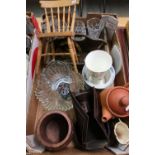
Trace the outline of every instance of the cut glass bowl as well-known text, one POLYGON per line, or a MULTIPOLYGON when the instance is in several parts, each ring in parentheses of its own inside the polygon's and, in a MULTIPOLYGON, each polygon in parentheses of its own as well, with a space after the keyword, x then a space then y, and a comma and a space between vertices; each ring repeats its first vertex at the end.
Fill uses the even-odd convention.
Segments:
POLYGON ((76 73, 70 69, 70 68, 66 63, 59 61, 52 61, 46 66, 48 67, 44 68, 37 83, 35 94, 37 98, 43 107, 47 110, 57 110, 66 111, 72 109, 73 107, 72 101, 70 95, 70 91, 75 93, 81 91, 79 90, 84 90, 84 81, 81 74, 77 73, 76 73))

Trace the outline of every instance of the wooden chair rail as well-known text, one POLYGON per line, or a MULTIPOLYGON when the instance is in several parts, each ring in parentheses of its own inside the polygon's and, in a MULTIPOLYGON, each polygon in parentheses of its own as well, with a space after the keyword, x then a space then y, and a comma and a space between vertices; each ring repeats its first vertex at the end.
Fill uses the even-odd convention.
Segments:
POLYGON ((50 8, 65 7, 72 6, 80 3, 78 2, 80 1, 75 1, 69 0, 71 1, 65 0, 57 0, 59 1, 55 0, 57 1, 40 1, 41 7, 44 8, 50 8))
POLYGON ((44 33, 40 33, 38 34, 38 38, 42 38, 53 37, 69 37, 74 36, 74 33, 69 31, 67 32, 54 32, 44 33))
POLYGON ((51 53, 41 54, 41 56, 54 56, 52 55, 56 56, 59 56, 70 55, 70 53, 65 52, 63 53, 51 53))

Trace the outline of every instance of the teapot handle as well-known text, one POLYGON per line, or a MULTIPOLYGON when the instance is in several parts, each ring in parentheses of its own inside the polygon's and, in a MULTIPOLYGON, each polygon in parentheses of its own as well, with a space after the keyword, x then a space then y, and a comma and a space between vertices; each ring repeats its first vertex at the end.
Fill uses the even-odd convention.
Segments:
POLYGON ((129 82, 125 83, 124 87, 128 88, 129 90, 129 83, 127 83, 129 82))
POLYGON ((129 104, 125 109, 125 111, 129 111, 129 104))

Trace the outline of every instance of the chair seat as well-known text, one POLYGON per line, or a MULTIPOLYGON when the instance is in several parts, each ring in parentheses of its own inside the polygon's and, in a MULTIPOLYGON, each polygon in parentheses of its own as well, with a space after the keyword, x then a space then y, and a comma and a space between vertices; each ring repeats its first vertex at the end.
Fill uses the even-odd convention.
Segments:
POLYGON ((39 33, 38 35, 38 38, 42 38, 51 37, 69 37, 74 36, 74 32, 68 31, 64 32, 49 32, 45 33, 47 32, 43 33, 39 33))

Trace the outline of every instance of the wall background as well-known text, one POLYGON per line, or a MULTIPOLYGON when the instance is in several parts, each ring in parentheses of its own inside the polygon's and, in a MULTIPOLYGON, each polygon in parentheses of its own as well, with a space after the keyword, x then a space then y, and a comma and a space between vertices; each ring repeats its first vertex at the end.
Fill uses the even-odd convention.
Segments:
MULTIPOLYGON (((106 0, 106 12, 113 13, 119 14, 117 15, 119 16, 124 16, 128 17, 129 15, 129 0, 106 0)), ((82 0, 83 2, 83 16, 85 16, 88 11, 100 12, 103 11, 103 0, 82 0)), ((29 11, 33 11, 36 16, 40 16, 43 12, 44 11, 40 9, 39 0, 26 0, 26 10, 29 11)))

